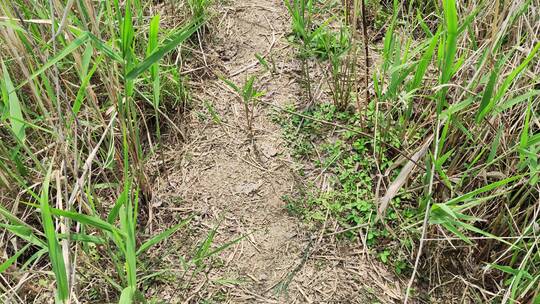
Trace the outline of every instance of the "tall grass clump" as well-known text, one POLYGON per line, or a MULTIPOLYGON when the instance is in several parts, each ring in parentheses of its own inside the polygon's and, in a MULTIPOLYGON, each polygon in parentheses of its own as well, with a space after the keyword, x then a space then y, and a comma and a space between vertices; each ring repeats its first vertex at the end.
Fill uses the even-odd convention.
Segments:
POLYGON ((360 109, 360 99, 358 95, 361 72, 358 69, 360 56, 359 52, 361 44, 360 26, 364 16, 361 12, 361 1, 346 1, 342 9, 330 9, 312 1, 298 0, 293 1, 289 0, 284 3, 291 17, 291 38, 298 51, 298 56, 302 64, 302 83, 309 101, 310 105, 314 102, 312 89, 313 83, 317 80, 312 78, 310 70, 315 66, 321 66, 327 78, 327 85, 335 107, 341 111, 347 110, 353 100, 357 100, 357 105, 360 109))
POLYGON ((435 295, 447 274, 460 278, 461 293, 474 301, 523 302, 539 301, 538 288, 540 282, 537 237, 534 228, 539 223, 538 214, 538 125, 532 126, 531 122, 537 120, 539 56, 538 24, 538 4, 534 1, 515 1, 504 7, 489 1, 462 2, 446 0, 435 6, 430 16, 436 15, 439 22, 429 24, 412 2, 407 6, 394 1, 394 15, 384 38, 381 63, 375 75, 375 91, 380 110, 381 137, 386 139, 392 131, 402 134, 403 146, 412 155, 419 147, 419 139, 430 144, 431 148, 425 157, 426 171, 408 178, 402 191, 415 191, 417 199, 418 222, 407 229, 420 240, 410 253, 413 263, 407 298, 417 279, 427 284, 435 295), (436 272, 429 267, 435 263, 443 267, 436 272), (451 270, 450 264, 459 265, 451 270))
MULTIPOLYGON (((188 222, 183 220, 153 236, 144 237, 139 233, 148 217, 147 209, 152 197, 151 186, 145 172, 145 161, 154 151, 152 141, 160 138, 161 119, 171 100, 162 95, 165 79, 178 78, 160 65, 199 29, 206 19, 200 10, 208 5, 194 7, 194 18, 173 29, 160 29, 160 15, 147 17, 147 4, 137 1, 103 1, 98 4, 88 1, 67 1, 64 7, 60 2, 38 1, 4 1, 0 5, 1 74, 0 117, 0 225, 4 230, 1 243, 8 258, 0 265, 2 302, 21 303, 46 300, 46 289, 31 282, 53 282, 57 303, 118 301, 124 303, 144 300, 141 291, 143 270, 139 266, 141 258, 149 248, 171 235, 188 222), (156 121, 156 129, 149 127, 147 121, 156 121)), ((179 80, 173 89, 184 92, 185 85, 179 80)))

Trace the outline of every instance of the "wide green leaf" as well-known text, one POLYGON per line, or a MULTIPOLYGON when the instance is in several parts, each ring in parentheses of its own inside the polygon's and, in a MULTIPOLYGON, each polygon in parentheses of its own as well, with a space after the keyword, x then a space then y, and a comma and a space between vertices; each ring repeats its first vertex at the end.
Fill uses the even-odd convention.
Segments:
POLYGON ((509 76, 505 79, 503 83, 499 89, 495 98, 494 104, 498 104, 501 99, 506 95, 506 93, 514 81, 517 77, 528 65, 535 57, 540 48, 540 42, 535 45, 535 46, 530 52, 523 62, 511 72, 509 76))
POLYGON ((519 175, 511 177, 492 183, 487 185, 455 198, 451 199, 450 200, 445 203, 449 205, 450 205, 459 203, 467 200, 479 194, 496 189, 512 182, 522 178, 524 176, 522 175, 519 175))
MULTIPOLYGON (((156 14, 152 19, 150 23, 149 36, 148 41, 147 52, 147 56, 150 56, 158 47, 158 39, 160 16, 156 14)), ((153 95, 153 102, 155 109, 159 108, 160 100, 160 87, 159 66, 159 62, 155 62, 150 68, 150 72, 152 85, 153 95)))
POLYGON ((1 223, 0 222, 0 227, 8 231, 22 239, 34 245, 42 248, 46 248, 47 244, 33 233, 32 229, 27 226, 19 225, 12 225, 1 223))
POLYGON ((485 116, 493 107, 492 97, 497 80, 499 71, 496 68, 491 74, 488 82, 484 91, 479 109, 476 118, 476 123, 480 123, 485 116))

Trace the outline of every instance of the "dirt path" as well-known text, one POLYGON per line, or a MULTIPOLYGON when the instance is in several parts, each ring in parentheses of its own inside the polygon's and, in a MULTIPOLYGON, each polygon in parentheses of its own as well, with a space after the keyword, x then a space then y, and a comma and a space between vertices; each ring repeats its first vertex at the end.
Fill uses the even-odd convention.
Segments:
MULTIPOLYGON (((208 108, 199 103, 188 126, 188 142, 176 151, 167 152, 169 171, 168 178, 156 181, 156 196, 158 202, 154 208, 155 216, 165 218, 179 214, 194 213, 198 215, 193 223, 203 236, 222 218, 215 244, 222 244, 244 235, 249 235, 244 239, 221 254, 223 263, 212 268, 206 281, 196 288, 188 302, 198 303, 204 299, 213 302, 244 303, 370 303, 375 299, 381 299, 387 303, 399 298, 400 289, 382 269, 366 259, 362 247, 338 244, 333 238, 320 239, 320 231, 310 231, 299 219, 288 214, 281 196, 292 193, 297 183, 285 142, 281 139, 280 128, 271 121, 272 109, 262 104, 255 109, 255 142, 260 152, 260 158, 256 157, 246 134, 242 105, 221 80, 209 79, 194 90, 194 96, 202 101, 206 100, 220 117, 221 123, 212 121, 208 108)), ((251 75, 258 75, 257 86, 265 91, 264 101, 281 105, 297 101, 301 95, 297 84, 299 65, 294 56, 294 51, 286 41, 289 25, 289 17, 281 0, 263 0, 259 1, 239 0, 232 1, 222 9, 219 24, 211 29, 219 31, 211 36, 221 38, 205 48, 205 57, 209 64, 216 66, 235 83, 242 83, 251 75), (273 77, 262 69, 255 57, 256 53, 267 56, 267 61, 275 63, 276 73, 273 77)), ((179 301, 173 297, 170 302, 179 301)))

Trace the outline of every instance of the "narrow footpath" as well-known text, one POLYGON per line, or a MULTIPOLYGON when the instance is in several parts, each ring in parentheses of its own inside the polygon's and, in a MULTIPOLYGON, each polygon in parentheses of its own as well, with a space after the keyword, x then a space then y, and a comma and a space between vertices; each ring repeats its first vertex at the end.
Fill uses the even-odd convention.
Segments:
MULTIPOLYGON (((288 214, 282 197, 292 193, 302 180, 294 175, 294 163, 282 138, 280 127, 272 121, 275 109, 262 102, 255 109, 254 140, 258 153, 254 152, 246 131, 243 105, 224 82, 214 77, 209 78, 192 89, 197 101, 192 111, 187 128, 187 141, 166 151, 168 174, 156 183, 154 192, 158 200, 169 202, 154 206, 155 216, 177 212, 197 215, 193 223, 200 232, 201 239, 219 222, 219 227, 214 246, 228 242, 246 234, 244 239, 221 253, 222 265, 213 266, 205 281, 194 287, 194 294, 180 302, 197 303, 207 300, 219 298, 221 303, 392 303, 399 300, 402 291, 399 283, 370 257, 360 244, 343 244, 332 237, 323 237, 322 229, 307 228, 299 218, 288 214), (219 123, 212 119, 209 107, 217 114, 219 123)), ((282 0, 238 0, 226 2, 219 10, 223 13, 215 17, 218 24, 212 26, 212 37, 221 37, 211 45, 205 45, 204 58, 215 73, 221 73, 240 86, 252 75, 257 75, 256 87, 265 92, 263 101, 281 106, 300 102, 301 91, 298 82, 300 75, 300 63, 296 60, 294 48, 287 42, 286 36, 290 31, 290 19, 282 0), (274 75, 264 70, 254 55, 261 54, 276 70, 274 75)), ((180 299, 170 298, 175 303, 180 299)))

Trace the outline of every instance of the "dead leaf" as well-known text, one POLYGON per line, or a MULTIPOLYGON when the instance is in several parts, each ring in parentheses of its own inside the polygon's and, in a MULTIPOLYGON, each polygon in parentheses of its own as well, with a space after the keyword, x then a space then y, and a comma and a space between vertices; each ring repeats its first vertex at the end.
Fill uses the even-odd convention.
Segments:
POLYGON ((433 139, 433 135, 426 140, 422 146, 411 158, 405 165, 395 180, 391 183, 387 189, 386 193, 379 201, 379 205, 377 219, 378 220, 382 218, 387 208, 390 201, 394 198, 405 183, 416 164, 426 153, 433 139))

